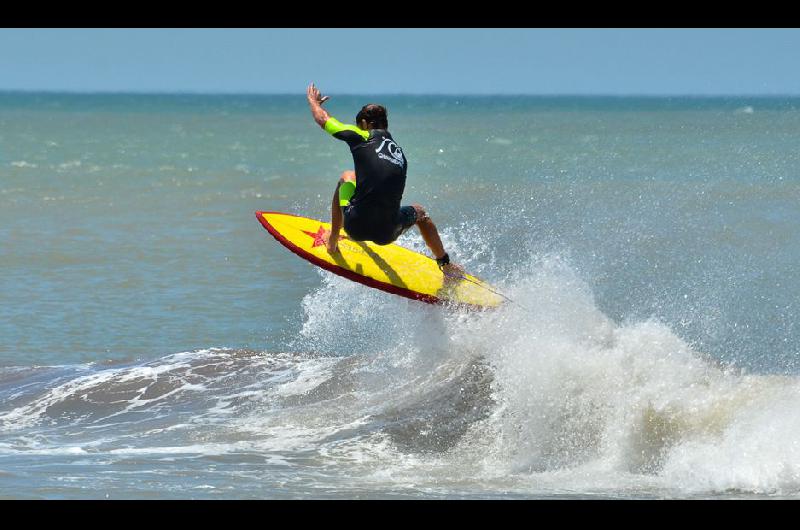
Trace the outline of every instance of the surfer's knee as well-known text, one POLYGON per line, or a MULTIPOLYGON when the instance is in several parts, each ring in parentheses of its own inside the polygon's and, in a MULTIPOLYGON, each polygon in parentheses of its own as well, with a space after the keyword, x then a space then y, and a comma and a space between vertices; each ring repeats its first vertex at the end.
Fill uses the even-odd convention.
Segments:
POLYGON ((432 222, 426 211, 421 205, 415 203, 411 205, 414 209, 416 214, 416 222, 419 224, 426 224, 432 222))
POLYGON ((337 193, 340 207, 346 207, 355 193, 356 185, 355 172, 351 170, 343 172, 337 184, 337 193))

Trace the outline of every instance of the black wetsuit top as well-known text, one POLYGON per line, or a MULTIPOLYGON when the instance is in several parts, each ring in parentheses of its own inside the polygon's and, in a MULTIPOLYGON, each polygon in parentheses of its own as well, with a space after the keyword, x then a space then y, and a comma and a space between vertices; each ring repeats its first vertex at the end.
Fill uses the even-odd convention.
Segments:
POLYGON ((398 222, 398 214, 406 180, 407 168, 407 161, 401 149, 394 141, 387 129, 374 129, 366 131, 351 125, 343 125, 334 118, 330 118, 325 125, 325 130, 338 139, 345 141, 349 145, 353 158, 356 177, 356 190, 344 212, 344 228, 353 239, 374 241, 383 244, 396 238, 395 230, 398 222))

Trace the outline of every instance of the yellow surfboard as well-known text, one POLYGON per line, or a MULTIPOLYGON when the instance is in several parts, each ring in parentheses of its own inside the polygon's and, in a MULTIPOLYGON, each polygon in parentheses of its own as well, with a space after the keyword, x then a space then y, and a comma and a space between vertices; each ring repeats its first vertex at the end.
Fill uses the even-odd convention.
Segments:
POLYGON ((342 229, 338 246, 339 251, 333 254, 328 252, 322 237, 331 228, 329 223, 284 213, 257 211, 256 216, 265 229, 291 251, 315 265, 359 283, 391 293, 433 304, 444 304, 467 307, 473 309, 484 309, 498 307, 505 299, 495 289, 476 277, 468 274, 453 278, 445 277, 438 267, 434 259, 395 244, 380 245, 367 241, 352 241, 342 229))

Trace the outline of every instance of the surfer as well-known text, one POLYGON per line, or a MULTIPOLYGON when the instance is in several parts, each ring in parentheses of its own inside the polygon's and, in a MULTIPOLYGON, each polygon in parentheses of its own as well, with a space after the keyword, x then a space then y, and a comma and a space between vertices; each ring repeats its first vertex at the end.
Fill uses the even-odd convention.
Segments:
POLYGON ((460 266, 450 262, 449 254, 445 251, 436 227, 421 205, 400 206, 406 179, 407 161, 401 148, 396 144, 388 130, 387 112, 383 106, 375 104, 365 105, 356 116, 356 125, 344 125, 321 107, 331 97, 322 95, 313 83, 307 88, 307 99, 314 119, 323 129, 335 138, 347 142, 354 160, 354 170, 346 170, 341 175, 333 195, 331 231, 322 237, 330 254, 338 251, 339 232, 343 226, 351 239, 358 241, 372 241, 380 245, 390 244, 409 228, 416 225, 440 268, 447 275, 460 274, 464 271, 460 266))

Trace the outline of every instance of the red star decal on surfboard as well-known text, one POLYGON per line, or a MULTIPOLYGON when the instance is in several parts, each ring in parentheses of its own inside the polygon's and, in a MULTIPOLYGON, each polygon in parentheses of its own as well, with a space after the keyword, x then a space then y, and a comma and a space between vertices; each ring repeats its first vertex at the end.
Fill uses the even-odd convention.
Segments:
MULTIPOLYGON (((325 242, 322 236, 328 232, 321 224, 318 230, 316 233, 306 231, 302 231, 314 239, 311 247, 312 248, 325 245, 325 242)), ((340 235, 338 240, 348 239, 344 236, 340 235)))

